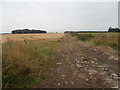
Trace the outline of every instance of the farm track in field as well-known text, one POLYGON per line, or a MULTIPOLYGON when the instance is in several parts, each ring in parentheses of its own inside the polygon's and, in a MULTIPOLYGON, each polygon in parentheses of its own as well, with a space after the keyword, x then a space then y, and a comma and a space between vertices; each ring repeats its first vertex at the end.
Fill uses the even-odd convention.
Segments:
POLYGON ((56 67, 51 68, 45 72, 45 80, 36 86, 38 88, 105 88, 118 87, 118 80, 117 80, 119 76, 117 72, 118 70, 118 56, 115 54, 113 54, 102 49, 89 45, 77 40, 73 37, 69 35, 66 35, 64 39, 62 44, 57 53, 56 59, 57 59, 56 67))

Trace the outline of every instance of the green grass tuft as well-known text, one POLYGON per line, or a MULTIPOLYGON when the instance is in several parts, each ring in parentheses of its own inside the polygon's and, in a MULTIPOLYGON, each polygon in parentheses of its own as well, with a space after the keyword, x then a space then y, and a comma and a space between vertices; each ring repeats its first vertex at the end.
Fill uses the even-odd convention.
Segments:
POLYGON ((95 37, 94 36, 93 34, 77 34, 77 39, 81 40, 82 41, 87 41, 95 37))

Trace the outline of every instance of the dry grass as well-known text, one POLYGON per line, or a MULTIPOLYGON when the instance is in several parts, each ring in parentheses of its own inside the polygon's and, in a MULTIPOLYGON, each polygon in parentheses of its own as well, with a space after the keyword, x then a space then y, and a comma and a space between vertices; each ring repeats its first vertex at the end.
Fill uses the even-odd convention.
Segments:
POLYGON ((33 45, 29 45, 24 42, 22 43, 17 42, 17 43, 14 42, 10 40, 9 40, 4 44, 3 45, 2 58, 3 64, 2 62, 3 66, 2 68, 3 74, 3 87, 17 87, 19 83, 20 84, 23 83, 26 78, 27 80, 30 75, 31 77, 33 73, 33 76, 36 72, 37 66, 38 66, 36 61, 33 61, 32 57, 31 59, 32 54, 36 53, 35 52, 35 49, 33 45))
MULTIPOLYGON (((21 37, 28 38, 27 35, 14 35, 12 36, 11 34, 12 38, 10 39, 8 39, 1 45, 3 45, 2 50, 2 69, 3 73, 2 77, 3 81, 3 88, 17 88, 34 87, 34 86, 37 82, 41 82, 44 78, 44 71, 48 68, 49 68, 54 65, 55 61, 55 57, 57 48, 60 46, 62 39, 59 37, 62 37, 58 35, 58 37, 56 36, 57 39, 53 39, 49 40, 50 39, 44 40, 38 40, 34 38, 36 40, 26 40, 26 39, 19 43, 19 36, 21 37), (13 36, 16 37, 14 41, 12 40, 10 40, 14 38, 13 37, 13 36), (18 38, 18 41, 15 40, 17 40, 18 38)), ((51 35, 47 37, 47 38, 51 36, 51 38, 56 37, 51 35)), ((34 35, 29 35, 32 36, 34 37, 34 35)))
POLYGON ((106 34, 97 34, 93 35, 96 37, 93 39, 93 42, 95 45, 104 46, 110 47, 117 50, 118 49, 120 49, 120 45, 118 43, 118 33, 106 33, 108 34, 104 33, 106 34))
POLYGON ((120 46, 118 42, 118 37, 120 37, 120 35, 117 33, 81 33, 73 35, 74 36, 78 37, 76 38, 82 41, 92 43, 93 45, 100 46, 108 47, 112 48, 116 50, 119 50, 120 48, 120 46))
MULTIPOLYGON (((56 33, 58 34, 22 34, 16 35, 18 34, 11 35, 13 34, 7 35, 1 35, 3 36, 2 40, 3 38, 2 56, 2 64, 3 78, 2 76, 3 82, 3 87, 6 88, 17 88, 34 87, 34 86, 37 82, 41 82, 44 78, 44 71, 52 66, 54 66, 55 62, 55 58, 57 49, 62 43, 62 38, 64 35, 65 34, 60 34, 56 33)), ((92 34, 92 38, 91 35, 89 35, 85 34, 78 38, 78 39, 83 41, 92 43, 94 45, 101 46, 110 47, 117 50, 119 48, 118 41, 118 34, 116 33, 101 33, 99 34, 92 34), (86 37, 87 35, 87 39, 86 37), (85 36, 85 40, 84 38, 85 36)), ((80 33, 78 36, 81 35, 80 33)))
POLYGON ((14 41, 18 41, 31 40, 37 40, 50 39, 58 39, 64 36, 64 33, 49 33, 45 34, 1 34, 0 37, 3 37, 1 38, 0 39, 0 41, 4 42, 3 43, 7 41, 7 39, 13 40, 14 41))

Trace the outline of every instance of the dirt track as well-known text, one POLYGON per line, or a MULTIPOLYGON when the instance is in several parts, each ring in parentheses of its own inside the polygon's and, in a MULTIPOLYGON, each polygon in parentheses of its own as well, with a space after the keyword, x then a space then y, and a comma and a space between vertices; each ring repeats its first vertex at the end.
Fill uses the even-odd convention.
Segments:
POLYGON ((63 44, 59 49, 57 55, 57 62, 56 64, 57 66, 46 71, 45 76, 45 80, 41 83, 36 86, 39 88, 113 88, 113 87, 117 88, 118 86, 118 75, 119 77, 118 70, 118 57, 116 53, 112 53, 106 50, 96 47, 89 45, 80 41, 78 41, 73 37, 72 37, 69 35, 68 35, 64 38, 63 43, 63 44))

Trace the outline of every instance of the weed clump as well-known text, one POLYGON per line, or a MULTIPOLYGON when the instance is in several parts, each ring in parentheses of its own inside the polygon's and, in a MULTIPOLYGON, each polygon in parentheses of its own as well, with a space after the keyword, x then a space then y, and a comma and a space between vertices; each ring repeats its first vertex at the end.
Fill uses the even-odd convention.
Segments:
POLYGON ((95 37, 94 36, 93 34, 77 34, 77 39, 81 40, 82 41, 87 41, 95 37))
POLYGON ((85 57, 84 56, 83 61, 89 61, 89 58, 85 57))

